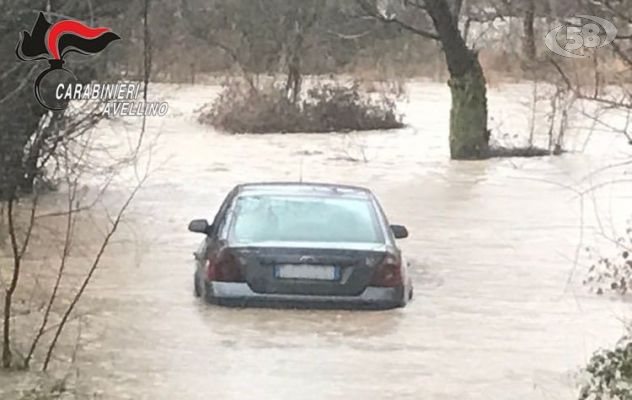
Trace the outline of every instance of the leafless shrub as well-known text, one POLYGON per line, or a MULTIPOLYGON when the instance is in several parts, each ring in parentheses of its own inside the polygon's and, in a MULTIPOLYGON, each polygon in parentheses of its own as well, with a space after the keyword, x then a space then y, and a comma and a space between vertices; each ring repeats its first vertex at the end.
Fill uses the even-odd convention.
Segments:
POLYGON ((233 133, 267 133, 328 132, 362 130, 395 129, 403 126, 401 115, 397 113, 396 96, 384 93, 370 95, 361 91, 360 84, 356 82, 349 86, 334 84, 318 84, 308 90, 302 101, 296 103, 287 96, 285 90, 272 83, 259 88, 242 82, 234 82, 229 84, 215 101, 201 110, 199 122, 212 125, 220 129, 233 133))
POLYGON ((214 102, 202 110, 198 120, 204 124, 210 124, 218 128, 234 133, 242 133, 247 132, 254 133, 287 132, 289 127, 295 127, 300 125, 300 109, 288 99, 283 90, 271 85, 266 85, 262 90, 238 81, 229 83, 214 102))

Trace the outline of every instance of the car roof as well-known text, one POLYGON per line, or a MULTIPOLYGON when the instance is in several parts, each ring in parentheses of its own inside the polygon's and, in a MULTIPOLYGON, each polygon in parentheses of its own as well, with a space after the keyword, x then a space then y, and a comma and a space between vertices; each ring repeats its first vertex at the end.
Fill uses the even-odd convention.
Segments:
POLYGON ((297 182, 263 182, 259 183, 247 183, 238 185, 236 188, 239 194, 248 195, 257 195, 261 194, 276 195, 308 195, 325 196, 329 197, 333 196, 358 197, 367 199, 371 197, 371 192, 369 189, 357 186, 337 184, 325 183, 297 182))

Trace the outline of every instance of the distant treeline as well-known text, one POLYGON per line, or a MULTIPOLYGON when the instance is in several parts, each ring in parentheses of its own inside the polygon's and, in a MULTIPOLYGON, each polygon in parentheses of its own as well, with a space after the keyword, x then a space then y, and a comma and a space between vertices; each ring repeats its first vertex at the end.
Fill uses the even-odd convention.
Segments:
MULTIPOLYGON (((331 74, 350 73, 378 77, 408 77, 423 76, 443 79, 445 75, 443 57, 437 42, 427 40, 395 23, 386 24, 367 17, 355 0, 149 0, 151 8, 149 15, 153 74, 155 79, 176 82, 190 82, 202 75, 241 72, 256 74, 286 73, 288 64, 299 62, 301 74, 331 74)), ((145 0, 94 2, 71 2, 56 0, 34 2, 26 0, 9 0, 1 3, 4 37, 17 39, 18 32, 30 29, 39 10, 49 11, 50 20, 70 17, 94 24, 110 27, 123 38, 95 60, 81 63, 89 73, 104 76, 140 77, 143 73, 143 8, 145 0)), ((528 3, 533 3, 536 17, 544 21, 570 15, 581 10, 577 0, 449 0, 454 3, 462 3, 461 28, 472 31, 467 35, 469 42, 484 53, 483 63, 489 58, 488 66, 502 72, 513 69, 497 62, 516 64, 524 34, 521 24, 528 3), (499 24, 506 27, 513 19, 511 32, 491 33, 499 24)), ((1 45, 6 54, 12 54, 16 43, 6 39, 1 45)), ((402 1, 378 0, 387 16, 392 5, 402 1)), ((431 22, 422 20, 411 20, 411 25, 431 29, 431 22)), ((5 57, 0 64, 14 64, 12 57, 5 57)), ((70 62, 86 61, 81 57, 70 55, 70 62)), ((539 39, 538 48, 544 47, 539 39)))

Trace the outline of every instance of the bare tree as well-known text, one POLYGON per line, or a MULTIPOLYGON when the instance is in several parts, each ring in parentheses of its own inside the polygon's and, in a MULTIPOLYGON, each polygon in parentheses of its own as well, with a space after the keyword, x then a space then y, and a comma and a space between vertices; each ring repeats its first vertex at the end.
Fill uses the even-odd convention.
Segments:
MULTIPOLYGON (((12 332, 13 305, 20 281, 23 277, 23 265, 37 220, 49 216, 64 216, 66 223, 60 263, 57 270, 56 278, 35 335, 28 348, 21 367, 28 368, 45 333, 51 328, 50 323, 72 245, 73 227, 79 214, 92 208, 98 200, 87 206, 78 206, 77 191, 85 171, 95 168, 90 161, 91 133, 103 117, 101 113, 102 104, 89 102, 81 106, 74 105, 72 112, 44 113, 35 118, 31 115, 24 116, 30 121, 36 122, 19 127, 27 130, 22 134, 29 140, 16 142, 15 137, 0 135, 0 143, 4 143, 4 138, 12 146, 14 157, 10 159, 0 156, 0 166, 11 165, 13 169, 7 170, 10 179, 3 178, 0 182, 0 200, 7 199, 2 209, 7 221, 7 230, 12 258, 9 283, 4 291, 3 307, 2 366, 8 368, 17 366, 13 349, 15 335, 23 336, 23 332, 12 332), (61 214, 38 215, 39 198, 43 194, 32 185, 36 179, 43 179, 51 164, 56 164, 63 173, 60 183, 68 190, 67 209, 61 214), (26 186, 34 189, 27 219, 21 218, 26 186)), ((143 116, 141 130, 137 144, 130 154, 123 156, 104 169, 113 174, 120 169, 132 163, 136 172, 137 181, 126 199, 113 218, 103 240, 100 244, 79 289, 74 295, 70 304, 60 316, 60 320, 56 325, 52 342, 48 345, 43 368, 47 369, 58 341, 98 267, 112 237, 116 234, 121 221, 136 195, 147 178, 147 170, 142 171, 136 165, 140 153, 147 122, 143 116)), ((142 0, 144 21, 144 82, 143 97, 146 102, 152 64, 149 19, 149 0, 142 0)), ((102 196, 109 185, 109 179, 99 191, 97 197, 102 196)), ((4 74, 0 80, 0 87, 8 82, 4 74)), ((12 127, 19 126, 13 122, 12 127)))
POLYGON ((4 294, 4 300, 3 341, 2 364, 4 368, 10 368, 12 364, 11 337, 11 314, 13 297, 17 288, 21 272, 22 262, 30 241, 34 225, 38 197, 36 195, 32 203, 30 215, 26 228, 26 232, 22 240, 18 239, 18 229, 16 223, 15 208, 17 201, 16 197, 8 200, 6 209, 11 252, 13 257, 13 264, 11 280, 9 285, 4 294))
POLYGON ((531 61, 535 60, 537 55, 535 40, 535 25, 536 9, 535 0, 525 0, 523 3, 524 10, 523 23, 523 29, 522 52, 524 58, 531 61))
POLYGON ((387 24, 394 24, 404 30, 428 39, 437 41, 441 44, 450 76, 448 83, 452 96, 452 106, 450 116, 450 151, 453 159, 472 159, 487 158, 488 152, 489 132, 487 126, 487 105, 486 80, 476 52, 468 48, 459 29, 459 18, 463 2, 450 3, 446 0, 406 0, 401 5, 388 2, 378 2, 371 0, 357 0, 361 7, 369 16, 387 24), (432 29, 428 26, 431 21, 432 29))

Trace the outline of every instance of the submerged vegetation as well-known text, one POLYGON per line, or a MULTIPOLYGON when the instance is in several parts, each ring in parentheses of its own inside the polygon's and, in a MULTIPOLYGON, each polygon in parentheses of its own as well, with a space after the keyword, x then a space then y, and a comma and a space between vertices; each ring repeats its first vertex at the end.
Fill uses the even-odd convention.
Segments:
POLYGON ((373 130, 394 129, 403 127, 402 117, 396 110, 396 94, 384 91, 377 95, 362 91, 358 82, 348 86, 328 83, 318 84, 307 90, 306 94, 295 101, 288 96, 286 91, 273 84, 259 88, 253 85, 240 82, 233 82, 227 86, 217 99, 202 109, 198 119, 201 123, 213 125, 219 129, 233 133, 269 133, 328 132, 360 130, 373 130))

